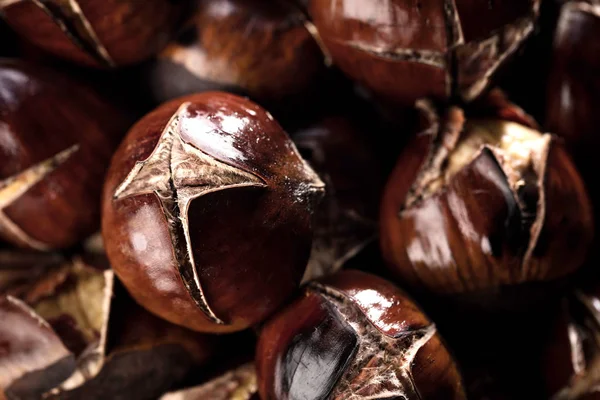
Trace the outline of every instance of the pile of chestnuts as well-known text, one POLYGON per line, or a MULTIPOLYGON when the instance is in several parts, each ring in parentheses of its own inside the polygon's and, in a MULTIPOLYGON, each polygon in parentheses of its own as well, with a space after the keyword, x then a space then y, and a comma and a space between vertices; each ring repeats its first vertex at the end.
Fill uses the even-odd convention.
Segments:
POLYGON ((600 399, 600 290, 599 253, 600 188, 594 167, 600 127, 600 2, 596 0, 0 0, 0 400, 76 399, 189 400, 415 400, 600 399))

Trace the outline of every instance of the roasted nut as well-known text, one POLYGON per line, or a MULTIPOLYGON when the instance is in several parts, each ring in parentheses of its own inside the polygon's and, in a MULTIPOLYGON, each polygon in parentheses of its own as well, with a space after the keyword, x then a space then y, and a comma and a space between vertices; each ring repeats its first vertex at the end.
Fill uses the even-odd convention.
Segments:
POLYGON ((548 342, 543 368, 545 372, 548 393, 548 397, 554 400, 591 400, 600 398, 597 388, 600 382, 600 287, 588 290, 579 290, 564 300, 553 330, 548 342))
POLYGON ((539 6, 539 0, 518 0, 495 2, 456 0, 430 2, 398 0, 310 0, 309 11, 318 31, 335 64, 349 76, 379 95, 392 101, 412 105, 418 98, 429 97, 442 99, 457 95, 468 101, 479 95, 488 84, 493 73, 500 67, 507 56, 514 52, 533 29, 539 6))
POLYGON ((560 142, 554 137, 518 123, 496 118, 465 118, 461 110, 453 106, 440 121, 433 111, 429 112, 429 128, 417 136, 401 156, 387 184, 382 201, 380 220, 382 252, 389 267, 402 281, 437 294, 451 294, 481 292, 491 293, 502 287, 531 282, 554 280, 575 270, 583 263, 593 234, 593 225, 591 205, 580 177, 560 142))
POLYGON ((0 13, 19 34, 40 47, 58 56, 90 66, 113 67, 137 62, 155 55, 166 45, 171 35, 176 28, 185 2, 180 0, 147 0, 143 1, 129 0, 105 0, 100 2, 91 0, 0 0, 0 13))
POLYGON ((311 216, 323 193, 324 185, 301 157, 290 139, 268 112, 248 100, 227 93, 209 92, 178 99, 163 105, 139 121, 131 130, 114 157, 105 186, 103 208, 103 235, 111 264, 134 298, 147 309, 170 321, 199 331, 226 332, 241 330, 264 319, 292 295, 300 282, 309 254, 312 235, 311 216))
POLYGON ((318 46, 305 26, 307 17, 290 1, 234 0, 202 1, 195 0, 197 10, 189 26, 159 54, 158 59, 150 65, 148 81, 155 99, 161 102, 192 93, 210 90, 225 90, 247 95, 254 99, 273 102, 305 93, 314 88, 317 76, 325 69, 324 58, 318 46))
POLYGON ((3 322, 0 326, 0 339, 8 351, 0 353, 0 398, 3 394, 9 399, 73 399, 123 396, 129 398, 155 398, 187 375, 191 369, 205 362, 216 350, 217 339, 196 333, 161 320, 139 307, 114 278, 112 271, 85 264, 78 258, 71 262, 50 270, 36 280, 10 289, 0 298, 0 313, 3 322))
POLYGON ((435 326, 402 291, 383 279, 357 271, 343 271, 331 277, 307 284, 302 296, 267 322, 261 331, 256 356, 259 392, 263 400, 295 398, 314 399, 386 398, 419 399, 465 399, 460 375, 454 362, 441 340, 435 326))
POLYGON ((43 250, 70 247, 98 229, 100 217, 100 197, 103 177, 112 153, 126 129, 126 121, 119 111, 98 97, 93 91, 58 74, 19 62, 4 60, 0 62, 0 150, 0 238, 19 246, 37 250, 43 250))
POLYGON ((327 193, 316 214, 315 231, 311 255, 304 279, 306 281, 334 273, 368 244, 376 239, 377 231, 377 209, 383 182, 379 161, 375 152, 363 132, 359 131, 354 121, 347 117, 339 116, 329 116, 310 126, 294 133, 292 137, 300 152, 317 172, 326 185, 327 193))

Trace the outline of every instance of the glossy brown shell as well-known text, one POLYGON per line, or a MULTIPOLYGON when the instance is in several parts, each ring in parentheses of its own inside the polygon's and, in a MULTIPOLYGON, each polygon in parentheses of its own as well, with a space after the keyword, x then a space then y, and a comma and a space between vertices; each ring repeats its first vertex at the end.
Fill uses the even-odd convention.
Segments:
POLYGON ((256 356, 259 391, 264 400, 288 398, 324 399, 373 398, 380 396, 401 396, 408 399, 465 399, 460 376, 455 363, 435 331, 435 327, 414 302, 395 286, 379 277, 357 271, 343 271, 325 279, 307 285, 302 296, 267 322, 261 331, 256 356), (418 394, 396 387, 385 373, 390 371, 407 372, 411 377, 418 394), (430 334, 417 348, 414 354, 405 353, 406 338, 424 330, 430 334), (369 378, 374 369, 374 374, 374 381, 369 378))
POLYGON ((325 68, 323 56, 317 44, 305 26, 306 16, 291 2, 284 1, 240 0, 220 0, 216 1, 196 1, 197 9, 188 27, 160 53, 156 62, 149 66, 149 83, 156 99, 162 101, 197 92, 212 90, 224 90, 240 93, 264 101, 273 101, 304 93, 313 88, 317 77, 325 68))
POLYGON ((1 200, 0 236, 19 246, 43 250, 68 247, 84 239, 98 229, 100 214, 100 196, 103 177, 112 153, 126 129, 126 124, 120 113, 96 95, 92 90, 72 81, 61 75, 26 64, 6 60, 0 63, 0 85, 3 89, 0 95, 0 199, 8 195, 9 200, 1 200), (10 187, 15 187, 15 179, 31 172, 29 183, 24 184, 28 189, 15 198, 8 192, 10 187))
POLYGON ((422 97, 442 99, 457 95, 469 100, 478 95, 486 86, 491 75, 502 63, 507 56, 515 50, 532 29, 537 7, 537 1, 510 0, 490 3, 470 0, 444 0, 428 1, 406 0, 311 0, 309 6, 310 14, 326 47, 329 51, 335 64, 348 75, 379 95, 392 101, 409 104, 422 97))
POLYGON ((159 52, 167 43, 171 35, 176 28, 184 5, 184 1, 156 0, 137 1, 133 0, 105 0, 101 1, 87 0, 19 0, 0 2, 0 10, 7 21, 20 35, 42 48, 56 55, 85 65, 111 67, 139 62, 159 52))
POLYGON ((526 217, 492 148, 484 147, 474 154, 472 160, 460 170, 440 189, 413 204, 407 205, 407 197, 416 183, 434 148, 444 142, 445 133, 454 122, 443 118, 439 124, 417 136, 400 157, 384 191, 380 213, 381 247, 388 266, 403 282, 441 294, 468 292, 493 289, 499 286, 556 279, 576 270, 584 261, 593 233, 591 205, 582 181, 571 160, 560 142, 550 136, 547 153, 540 168, 543 176, 538 178, 539 198, 535 219, 530 226, 523 222, 526 217), (442 137, 436 140, 439 131, 442 137))
MULTIPOLYGON (((150 311, 172 322, 200 331, 229 332, 243 329, 262 320, 291 295, 299 284, 309 255, 311 239, 311 213, 323 190, 323 185, 300 157, 291 141, 276 121, 264 110, 246 99, 225 93, 209 92, 171 101, 151 112, 134 126, 114 156, 105 186, 103 204, 103 234, 108 255, 114 270, 136 300, 150 311), (201 287, 200 292, 189 293, 192 272, 181 261, 183 236, 177 236, 174 247, 170 231, 169 216, 152 183, 140 184, 148 192, 115 199, 115 192, 135 167, 152 155, 166 127, 175 115, 179 115, 180 137, 199 156, 219 166, 208 178, 221 174, 224 182, 190 202, 187 218, 190 244, 196 271, 201 287), (226 187, 227 176, 222 171, 229 171, 249 179, 249 185, 226 187), (206 308, 211 308, 222 323, 210 318, 206 308)), ((191 179, 204 174, 203 166, 183 158, 181 165, 188 164, 191 179)), ((202 188, 204 184, 199 180, 188 188, 202 188)), ((173 224, 178 225, 180 219, 173 219, 173 224)))

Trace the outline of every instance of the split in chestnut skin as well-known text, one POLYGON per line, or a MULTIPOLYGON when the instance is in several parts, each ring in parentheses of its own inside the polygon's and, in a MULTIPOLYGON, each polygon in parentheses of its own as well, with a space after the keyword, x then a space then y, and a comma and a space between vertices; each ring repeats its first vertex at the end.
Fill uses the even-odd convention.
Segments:
POLYGON ((324 184, 300 156, 291 140, 269 113, 249 100, 222 92, 208 92, 176 99, 161 106, 140 120, 131 130, 115 154, 105 185, 103 201, 103 235, 107 252, 114 270, 136 300, 147 309, 163 318, 195 330, 216 333, 238 331, 260 322, 276 309, 297 290, 309 256, 312 234, 312 215, 324 192, 324 184))
POLYGON ((349 76, 381 97, 396 103, 411 105, 418 99, 427 97, 444 100, 455 96, 468 100, 475 98, 487 87, 493 74, 520 45, 533 29, 539 5, 539 0, 519 0, 488 2, 465 0, 435 1, 395 0, 310 0, 309 13, 334 63, 349 76))
POLYGON ((121 112, 99 96, 91 89, 56 72, 32 65, 7 59, 0 62, 0 134, 3 138, 0 142, 0 238, 18 246, 38 250, 62 249, 72 246, 97 231, 100 219, 100 201, 103 178, 113 152, 127 129, 127 122, 121 112))
POLYGON ((500 115, 519 116, 500 108, 495 118, 465 118, 463 111, 453 106, 439 119, 434 110, 428 110, 429 127, 419 134, 401 155, 385 189, 380 212, 381 248, 388 267, 398 278, 414 287, 441 295, 482 292, 493 293, 499 288, 527 283, 552 281, 571 273, 583 264, 593 236, 593 223, 591 205, 581 178, 562 145, 554 136, 542 133, 521 123, 499 119, 500 115))
POLYGON ((56 0, 34 1, 0 1, 0 12, 11 27, 24 38, 54 55, 88 66, 107 68, 137 63, 158 53, 166 44, 177 28, 186 6, 183 0, 146 0, 142 1, 130 0, 105 0, 101 1, 89 0, 56 0))
POLYGON ((262 399, 339 399, 358 398, 449 399, 465 399, 459 371, 436 330, 435 326, 406 294, 386 280, 363 272, 347 270, 307 284, 299 298, 267 321, 261 329, 256 354, 259 393, 262 399))
POLYGON ((148 67, 148 82, 154 99, 160 102, 201 91, 222 90, 247 95, 254 99, 275 103, 291 97, 300 97, 315 88, 317 78, 325 71, 324 56, 306 26, 306 16, 292 1, 234 0, 203 1, 194 0, 195 12, 188 24, 174 41, 168 45, 148 67))

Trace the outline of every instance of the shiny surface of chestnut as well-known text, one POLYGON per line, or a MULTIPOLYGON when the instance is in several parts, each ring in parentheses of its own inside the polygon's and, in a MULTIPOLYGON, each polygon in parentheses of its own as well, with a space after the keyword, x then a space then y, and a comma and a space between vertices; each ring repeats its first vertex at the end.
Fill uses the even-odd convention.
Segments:
POLYGON ((105 67, 112 67, 139 62, 156 54, 165 46, 177 26, 185 4, 183 0, 105 0, 101 1, 87 0, 45 0, 41 1, 19 0, 1 0, 0 5, 0 13, 13 28, 18 33, 28 40, 55 55, 86 65, 105 67))
POLYGON ((126 123, 120 112, 100 98, 92 90, 56 73, 16 61, 2 60, 0 64, 0 150, 0 237, 18 246, 40 250, 68 247, 80 241, 98 229, 100 217, 100 196, 103 177, 113 151, 126 129, 126 123))
POLYGON ((533 29, 539 0, 519 0, 488 2, 466 0, 434 1, 425 2, 412 0, 310 0, 309 12, 327 49, 331 54, 334 63, 349 76, 379 95, 392 101, 412 105, 414 101, 422 97, 442 99, 457 95, 468 100, 477 96, 488 84, 491 76, 502 64, 507 56, 515 51, 533 29))
POLYGON ((156 61, 149 66, 148 81, 155 99, 161 102, 192 93, 210 90, 225 90, 246 95, 262 101, 275 101, 304 93, 314 89, 316 77, 325 69, 324 58, 317 44, 305 26, 306 16, 290 1, 234 0, 202 1, 195 0, 196 10, 189 24, 159 55, 156 61))
POLYGON ((172 322, 200 331, 226 332, 240 330, 259 322, 272 312, 296 290, 306 266, 312 235, 311 216, 324 191, 324 185, 301 157, 290 139, 268 112, 248 100, 227 93, 209 92, 177 99, 163 105, 143 118, 133 127, 115 155, 106 181, 103 200, 103 235, 108 255, 114 270, 136 300, 150 311, 172 322))
POLYGON ((358 399, 381 398, 426 399, 464 399, 461 377, 453 360, 441 340, 435 326, 405 294, 391 283, 376 276, 357 271, 342 271, 330 277, 308 283, 301 297, 267 321, 260 334, 256 355, 259 392, 263 400, 280 399, 358 399))
POLYGON ((450 108, 441 119, 430 111, 428 128, 419 134, 400 157, 384 191, 380 215, 381 247, 388 266, 403 282, 440 294, 491 291, 505 285, 552 280, 566 275, 582 265, 593 235, 592 209, 583 182, 562 145, 556 138, 516 122, 499 119, 466 118, 459 108, 450 108))

